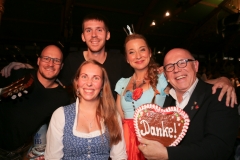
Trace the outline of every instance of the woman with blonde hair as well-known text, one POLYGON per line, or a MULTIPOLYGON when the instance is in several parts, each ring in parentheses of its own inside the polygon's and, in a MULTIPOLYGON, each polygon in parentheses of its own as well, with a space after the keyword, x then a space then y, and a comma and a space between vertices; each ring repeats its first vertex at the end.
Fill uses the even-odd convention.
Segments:
POLYGON ((126 37, 125 42, 125 56, 127 61, 131 66, 134 70, 134 74, 128 78, 122 78, 118 81, 114 90, 118 93, 116 102, 118 110, 123 120, 124 135, 126 143, 126 147, 129 160, 141 160, 145 159, 141 152, 139 151, 137 147, 139 143, 136 136, 134 129, 133 122, 133 117, 135 109, 136 109, 143 104, 148 103, 155 103, 161 106, 163 105, 166 95, 165 90, 168 84, 163 74, 158 73, 159 66, 154 60, 152 55, 151 50, 146 41, 145 37, 139 34, 131 34, 126 37))

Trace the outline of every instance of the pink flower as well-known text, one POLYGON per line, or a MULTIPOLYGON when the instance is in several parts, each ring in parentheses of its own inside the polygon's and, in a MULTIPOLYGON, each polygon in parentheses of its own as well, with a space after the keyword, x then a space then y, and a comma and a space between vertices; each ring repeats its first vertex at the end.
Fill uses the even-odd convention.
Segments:
POLYGON ((143 90, 142 88, 136 88, 133 92, 132 98, 136 101, 137 100, 142 96, 143 90))

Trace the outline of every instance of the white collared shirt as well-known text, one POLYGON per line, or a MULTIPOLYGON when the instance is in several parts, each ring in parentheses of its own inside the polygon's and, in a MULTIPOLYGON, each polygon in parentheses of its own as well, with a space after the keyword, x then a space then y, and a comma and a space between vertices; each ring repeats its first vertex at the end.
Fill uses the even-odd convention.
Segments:
POLYGON ((183 94, 182 98, 182 102, 179 103, 178 98, 177 100, 176 90, 175 92, 174 88, 171 88, 169 92, 169 93, 176 101, 176 106, 182 109, 184 109, 186 105, 187 105, 190 98, 198 82, 198 78, 196 78, 196 79, 192 86, 183 94))

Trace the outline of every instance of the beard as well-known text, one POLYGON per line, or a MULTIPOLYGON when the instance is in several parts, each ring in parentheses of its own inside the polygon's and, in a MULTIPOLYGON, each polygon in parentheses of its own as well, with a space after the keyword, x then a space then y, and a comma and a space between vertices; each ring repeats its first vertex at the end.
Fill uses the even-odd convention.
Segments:
POLYGON ((45 79, 50 80, 55 80, 57 78, 57 74, 52 76, 48 76, 43 72, 40 70, 38 71, 41 76, 45 79))

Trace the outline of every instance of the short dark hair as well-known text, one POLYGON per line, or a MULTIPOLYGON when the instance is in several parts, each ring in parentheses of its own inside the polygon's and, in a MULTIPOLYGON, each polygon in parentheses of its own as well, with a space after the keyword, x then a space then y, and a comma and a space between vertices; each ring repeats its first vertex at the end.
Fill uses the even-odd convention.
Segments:
POLYGON ((84 31, 84 22, 91 20, 95 20, 102 21, 104 23, 106 31, 109 31, 109 27, 107 18, 104 16, 98 13, 92 13, 87 15, 83 18, 82 25, 82 31, 84 31))

